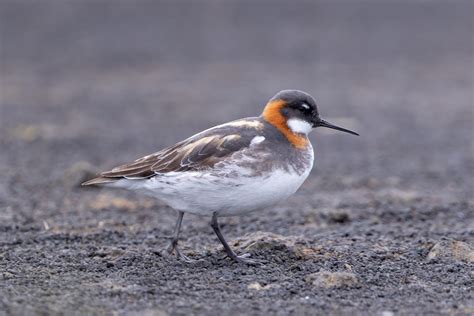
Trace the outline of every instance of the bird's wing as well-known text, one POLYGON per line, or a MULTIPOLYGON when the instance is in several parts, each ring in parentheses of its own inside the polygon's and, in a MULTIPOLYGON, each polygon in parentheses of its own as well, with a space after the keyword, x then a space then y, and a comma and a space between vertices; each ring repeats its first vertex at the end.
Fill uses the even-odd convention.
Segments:
POLYGON ((203 170, 213 167, 216 163, 229 156, 250 146, 253 137, 257 135, 254 130, 245 129, 244 133, 237 133, 234 127, 234 132, 231 134, 229 128, 219 128, 212 131, 202 133, 155 153, 136 160, 134 162, 116 167, 109 171, 103 172, 96 178, 83 183, 83 185, 110 183, 123 178, 130 179, 141 179, 153 177, 157 174, 203 170))

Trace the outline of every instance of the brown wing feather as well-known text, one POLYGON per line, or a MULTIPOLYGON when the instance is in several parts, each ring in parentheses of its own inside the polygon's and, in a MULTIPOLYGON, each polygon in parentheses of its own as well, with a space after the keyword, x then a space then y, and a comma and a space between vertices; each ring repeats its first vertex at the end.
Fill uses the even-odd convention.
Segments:
POLYGON ((131 163, 119 166, 109 171, 104 172, 98 177, 83 183, 83 185, 100 184, 113 182, 122 178, 133 179, 140 179, 152 177, 159 173, 178 172, 183 172, 191 170, 203 170, 212 167, 221 158, 232 154, 250 145, 251 137, 243 137, 237 134, 223 135, 215 134, 186 140, 168 148, 162 150, 154 154, 138 159, 131 163))

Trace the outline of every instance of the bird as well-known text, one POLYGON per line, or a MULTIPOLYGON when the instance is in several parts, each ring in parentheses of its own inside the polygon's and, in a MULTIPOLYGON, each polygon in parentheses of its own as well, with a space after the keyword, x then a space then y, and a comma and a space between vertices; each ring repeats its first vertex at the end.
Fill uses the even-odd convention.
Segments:
POLYGON ((218 219, 222 217, 243 215, 273 206, 294 194, 305 181, 313 167, 314 153, 308 134, 318 126, 337 130, 359 136, 356 132, 335 125, 325 120, 320 116, 315 99, 308 93, 298 90, 281 90, 269 100, 260 116, 240 119, 210 128, 164 149, 99 174, 94 178, 81 184, 86 186, 94 185, 138 191, 158 199, 177 211, 178 215, 170 243, 165 250, 166 255, 176 254, 178 259, 188 262, 196 261, 187 257, 178 246, 182 221, 185 213, 211 217, 210 225, 220 241, 228 257, 238 263, 251 264, 259 264, 249 254, 237 255, 229 245, 221 231, 218 219))

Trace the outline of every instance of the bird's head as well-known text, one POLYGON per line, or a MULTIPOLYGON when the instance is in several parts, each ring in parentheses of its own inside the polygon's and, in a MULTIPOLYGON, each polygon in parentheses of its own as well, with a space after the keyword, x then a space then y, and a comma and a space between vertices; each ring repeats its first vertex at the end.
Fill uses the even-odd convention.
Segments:
POLYGON ((307 93, 297 90, 282 90, 269 100, 262 114, 263 118, 268 122, 284 133, 287 138, 297 147, 301 147, 303 140, 298 141, 298 137, 305 136, 316 127, 324 127, 334 129, 355 135, 359 135, 356 132, 337 126, 324 120, 320 117, 316 103, 313 97, 307 93))

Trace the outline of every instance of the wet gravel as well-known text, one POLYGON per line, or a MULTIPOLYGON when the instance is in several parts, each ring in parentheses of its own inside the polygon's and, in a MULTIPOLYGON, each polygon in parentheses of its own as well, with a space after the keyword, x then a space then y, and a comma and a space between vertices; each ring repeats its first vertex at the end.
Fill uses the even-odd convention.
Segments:
POLYGON ((33 3, 7 0, 0 3, 0 172, 0 315, 99 315, 275 314, 472 315, 474 311, 474 246, 473 41, 473 5, 471 1, 433 2, 365 1, 303 2, 186 2, 60 2, 51 0, 33 3), (361 133, 360 138, 318 130, 312 136, 317 165, 299 192, 276 207, 242 217, 222 219, 222 229, 234 248, 264 262, 261 266, 251 267, 230 262, 205 218, 185 215, 181 244, 184 252, 198 261, 191 265, 161 254, 175 223, 175 212, 158 201, 125 191, 81 188, 77 184, 95 172, 140 157, 215 124, 242 117, 257 115, 268 98, 283 88, 298 88, 314 94, 325 117, 361 133))

